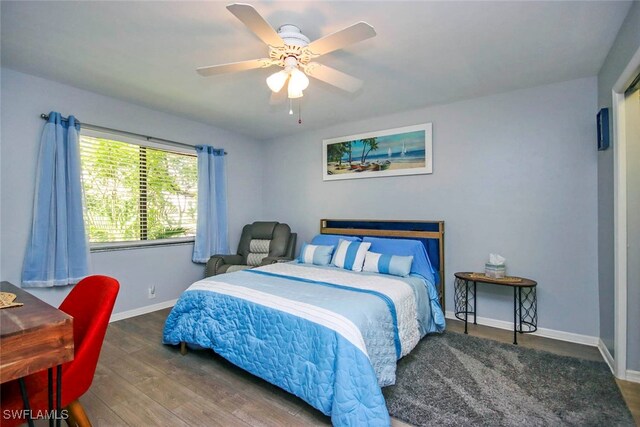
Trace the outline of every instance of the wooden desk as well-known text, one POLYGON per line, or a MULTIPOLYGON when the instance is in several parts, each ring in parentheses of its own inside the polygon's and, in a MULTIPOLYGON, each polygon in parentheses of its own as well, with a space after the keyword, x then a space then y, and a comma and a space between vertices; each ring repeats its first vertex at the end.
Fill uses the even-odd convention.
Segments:
POLYGON ((17 295, 16 301, 25 304, 20 307, 14 307, 0 310, 0 383, 27 376, 36 372, 71 361, 74 357, 73 318, 65 313, 55 308, 22 289, 3 281, 0 285, 0 291, 13 293, 17 295))
POLYGON ((517 344, 517 332, 521 333, 528 333, 537 331, 537 303, 536 290, 537 282, 530 279, 518 277, 510 277, 502 279, 495 279, 487 277, 479 273, 461 272, 456 272, 455 277, 454 298, 456 318, 465 322, 465 328, 464 333, 467 334, 467 329, 468 315, 473 313, 474 319, 474 324, 476 324, 477 306, 477 295, 476 291, 477 283, 491 284, 510 287, 514 289, 514 307, 513 311, 514 321, 514 339, 513 344, 517 344), (471 308, 470 300, 473 300, 473 310, 471 308))
MULTIPOLYGON (((3 281, 0 285, 0 291, 17 294, 16 302, 25 304, 20 307, 13 307, 0 310, 0 383, 22 378, 39 371, 49 369, 49 383, 50 407, 52 402, 52 367, 58 366, 58 379, 61 380, 61 365, 74 359, 73 318, 11 283, 3 281)), ((58 380, 57 403, 58 410, 60 405, 60 385, 58 380)), ((24 388, 24 382, 21 380, 21 387, 24 388)), ((23 400, 27 392, 23 391, 23 400)), ((28 408, 28 400, 24 405, 28 408)))

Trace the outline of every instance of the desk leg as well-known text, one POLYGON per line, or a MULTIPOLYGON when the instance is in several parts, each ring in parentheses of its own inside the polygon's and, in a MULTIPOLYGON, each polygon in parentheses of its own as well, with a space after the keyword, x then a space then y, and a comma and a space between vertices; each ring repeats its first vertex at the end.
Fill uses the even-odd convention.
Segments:
POLYGON ((469 289, 469 283, 466 279, 465 282, 465 325, 464 334, 468 334, 467 328, 468 316, 469 303, 468 299, 469 289))
POLYGON ((48 413, 50 418, 49 419, 49 427, 53 427, 54 425, 54 418, 50 417, 53 412, 53 368, 49 368, 48 371, 48 413))
POLYGON ((21 378, 17 381, 19 382, 20 390, 22 397, 24 408, 26 412, 27 417, 27 420, 29 427, 34 427, 34 423, 32 418, 31 415, 31 410, 28 398, 26 387, 24 380, 24 378, 21 378))
POLYGON ((518 309, 519 317, 519 331, 521 334, 523 333, 522 324, 523 319, 522 318, 523 305, 522 302, 522 288, 518 287, 518 305, 519 311, 518 309))
POLYGON ((62 365, 58 365, 56 368, 56 407, 55 411, 56 419, 56 427, 61 427, 61 419, 60 414, 61 416, 60 408, 61 410, 62 375, 62 365))
POLYGON ((513 344, 517 346, 517 291, 518 287, 514 287, 514 313, 513 311, 514 319, 514 330, 513 335, 514 333, 514 339, 513 344))
POLYGON ((477 290, 476 281, 474 281, 473 283, 473 287, 474 307, 474 325, 477 325, 477 290))

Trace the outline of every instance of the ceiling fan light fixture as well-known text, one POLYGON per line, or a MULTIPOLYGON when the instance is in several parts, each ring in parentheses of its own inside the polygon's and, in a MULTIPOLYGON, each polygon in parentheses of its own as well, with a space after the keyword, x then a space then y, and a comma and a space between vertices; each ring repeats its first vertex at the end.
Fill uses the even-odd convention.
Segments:
POLYGON ((268 86, 274 93, 278 93, 283 87, 289 77, 289 73, 284 70, 275 73, 270 76, 265 80, 268 86))
POLYGON ((291 82, 288 87, 288 98, 291 99, 301 98, 303 95, 303 94, 302 90, 296 91, 295 88, 293 90, 292 88, 291 82))
POLYGON ((299 90, 301 92, 306 89, 309 85, 309 77, 304 73, 295 67, 291 72, 291 79, 289 82, 289 87, 293 86, 295 90, 299 90))
POLYGON ((307 76, 301 71, 297 68, 293 68, 290 72, 289 91, 301 92, 307 88, 309 84, 309 80, 307 76))

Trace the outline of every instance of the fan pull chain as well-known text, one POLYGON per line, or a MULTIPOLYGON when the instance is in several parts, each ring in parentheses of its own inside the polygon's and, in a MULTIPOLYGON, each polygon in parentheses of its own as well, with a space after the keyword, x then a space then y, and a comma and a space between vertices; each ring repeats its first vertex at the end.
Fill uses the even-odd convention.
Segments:
POLYGON ((291 98, 289 100, 290 107, 289 105, 290 109, 289 110, 289 115, 293 115, 292 102, 293 102, 291 98))
POLYGON ((301 113, 301 102, 299 102, 298 107, 298 124, 300 125, 302 124, 301 113))

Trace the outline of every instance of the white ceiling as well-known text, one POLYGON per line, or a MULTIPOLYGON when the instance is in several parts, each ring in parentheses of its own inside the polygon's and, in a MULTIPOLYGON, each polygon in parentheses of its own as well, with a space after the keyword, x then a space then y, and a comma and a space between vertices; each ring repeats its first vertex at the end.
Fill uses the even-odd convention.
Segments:
POLYGON ((225 8, 227 2, 1 2, 1 58, 3 66, 263 139, 268 139, 339 123, 388 114, 426 106, 588 76, 596 76, 630 6, 630 2, 395 2, 333 2, 319 1, 297 2, 273 1, 251 3, 274 28, 293 22, 312 40, 362 20, 372 24, 378 36, 320 58, 320 62, 365 80, 363 89, 353 96, 313 79, 302 101, 303 125, 287 114, 288 105, 269 106, 270 92, 264 80, 275 68, 202 78, 196 74, 195 67, 265 57, 268 48, 225 8))

